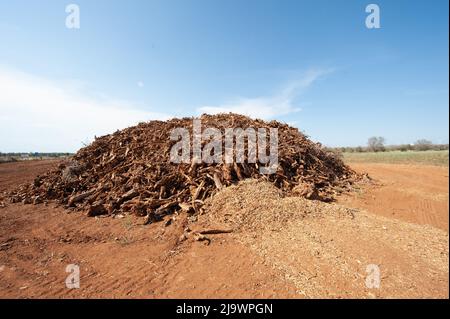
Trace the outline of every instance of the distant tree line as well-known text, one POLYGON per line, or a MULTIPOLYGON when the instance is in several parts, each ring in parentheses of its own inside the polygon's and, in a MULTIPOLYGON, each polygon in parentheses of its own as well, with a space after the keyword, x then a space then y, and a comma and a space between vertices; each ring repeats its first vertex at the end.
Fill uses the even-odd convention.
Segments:
POLYGON ((53 152, 49 153, 35 152, 12 152, 6 153, 0 152, 0 156, 22 157, 56 157, 67 156, 74 155, 71 153, 67 153, 53 152))
POLYGON ((334 152, 349 153, 377 152, 396 151, 400 151, 404 152, 409 151, 446 150, 449 150, 449 144, 434 144, 430 141, 426 139, 419 139, 413 144, 386 145, 386 141, 384 137, 374 137, 376 136, 368 138, 367 146, 348 147, 344 147, 326 148, 329 150, 334 152))
POLYGON ((6 153, 0 152, 0 163, 11 162, 21 161, 25 160, 48 159, 54 158, 67 157, 73 155, 72 153, 62 153, 54 152, 50 153, 32 152, 24 153, 26 152, 10 152, 6 153))

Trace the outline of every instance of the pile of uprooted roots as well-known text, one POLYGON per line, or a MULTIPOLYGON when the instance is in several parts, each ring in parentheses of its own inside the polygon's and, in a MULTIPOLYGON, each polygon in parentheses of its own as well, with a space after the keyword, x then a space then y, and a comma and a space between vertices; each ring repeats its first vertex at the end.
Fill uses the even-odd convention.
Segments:
POLYGON ((278 165, 274 174, 260 174, 260 167, 267 164, 242 162, 222 163, 173 163, 170 159, 171 148, 178 142, 170 138, 172 130, 176 128, 188 129, 191 138, 193 134, 193 118, 174 119, 167 121, 149 121, 96 139, 92 144, 79 150, 70 160, 60 164, 58 168, 36 178, 32 184, 23 185, 9 195, 11 202, 38 203, 54 200, 68 207, 87 211, 89 216, 124 213, 128 212, 147 217, 148 222, 160 221, 163 216, 181 210, 193 213, 201 211, 204 200, 222 188, 247 178, 266 179, 284 192, 308 198, 329 201, 338 193, 348 190, 359 177, 334 154, 325 150, 320 144, 311 141, 297 129, 276 121, 267 122, 260 120, 254 120, 245 116, 231 114, 205 115, 200 116, 202 129, 209 128, 217 128, 222 132, 227 128, 255 128, 278 129, 278 165))

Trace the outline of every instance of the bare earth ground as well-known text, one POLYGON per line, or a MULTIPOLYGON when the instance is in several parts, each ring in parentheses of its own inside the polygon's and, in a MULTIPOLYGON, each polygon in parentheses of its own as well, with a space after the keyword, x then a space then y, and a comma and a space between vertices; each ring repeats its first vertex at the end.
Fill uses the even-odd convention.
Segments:
MULTIPOLYGON (((187 222, 181 215, 170 225, 165 227, 164 222, 142 227, 143 219, 129 216, 119 219, 107 218, 89 218, 79 212, 69 212, 61 207, 38 205, 7 204, 6 208, 0 208, 0 298, 7 298, 60 298, 96 297, 193 298, 319 298, 373 298, 408 297, 449 298, 448 251, 448 168, 421 166, 382 164, 354 164, 355 169, 368 172, 376 181, 376 185, 367 185, 353 194, 342 196, 336 204, 305 204, 297 198, 278 199, 275 191, 263 185, 255 191, 257 184, 250 182, 227 189, 216 198, 225 201, 217 213, 242 213, 251 208, 255 214, 285 218, 285 224, 269 220, 264 229, 237 230, 231 234, 211 235, 212 243, 180 239, 187 222), (80 289, 68 289, 65 284, 66 268, 70 264, 80 265, 80 289), (378 265, 381 276, 381 285, 379 289, 366 288, 366 267, 371 264, 378 265), (272 209, 275 214, 262 214, 272 209), (355 208, 350 211, 343 206, 355 208)), ((56 164, 51 161, 0 164, 0 193, 36 177, 56 164)), ((201 218, 195 227, 206 227, 201 218)))
POLYGON ((371 164, 353 163, 352 168, 360 172, 367 172, 375 181, 376 186, 370 186, 355 194, 341 198, 340 202, 348 206, 365 209, 376 214, 419 224, 427 224, 448 231, 449 219, 449 168, 442 166, 414 165, 406 164, 371 164))

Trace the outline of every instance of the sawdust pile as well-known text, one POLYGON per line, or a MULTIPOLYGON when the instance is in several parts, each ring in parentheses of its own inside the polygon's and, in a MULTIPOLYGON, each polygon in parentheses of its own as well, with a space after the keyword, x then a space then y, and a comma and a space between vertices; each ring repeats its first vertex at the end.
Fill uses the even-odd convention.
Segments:
POLYGON ((448 298, 448 233, 428 225, 419 225, 380 216, 359 209, 347 208, 336 203, 326 203, 308 200, 299 197, 281 196, 279 191, 273 184, 259 180, 246 180, 223 190, 205 202, 206 214, 200 215, 196 224, 197 229, 228 229, 233 230, 228 236, 242 243, 262 258, 264 263, 276 270, 280 277, 295 287, 298 294, 311 298, 367 298, 399 296, 400 298, 438 294, 448 298), (376 291, 366 285, 367 271, 368 265, 380 265, 383 273, 382 288, 376 291), (415 282, 416 287, 431 287, 426 289, 404 290, 405 283, 415 282), (418 265, 411 270, 410 264, 418 265))
POLYGON ((205 205, 205 209, 208 213, 199 217, 201 221, 215 226, 222 227, 245 232, 275 231, 279 230, 294 220, 301 220, 305 218, 320 218, 324 216, 334 216, 341 218, 350 219, 354 217, 354 209, 350 209, 339 205, 322 203, 318 201, 312 201, 301 197, 283 196, 282 192, 272 184, 262 180, 248 179, 225 189, 206 201, 205 205))
POLYGON ((177 141, 171 141, 170 136, 173 129, 182 127, 189 130, 192 144, 193 118, 174 119, 167 121, 149 121, 96 139, 92 144, 79 150, 70 161, 63 163, 55 170, 37 177, 32 185, 24 185, 9 195, 11 202, 38 203, 54 200, 67 207, 87 211, 89 216, 124 213, 128 212, 147 217, 149 223, 161 220, 164 216, 180 210, 194 214, 202 211, 205 200, 223 188, 246 178, 263 179, 268 181, 283 193, 296 195, 304 198, 331 201, 336 194, 348 190, 359 177, 338 158, 333 154, 324 150, 320 144, 311 141, 297 129, 276 121, 267 122, 260 120, 254 120, 244 116, 231 114, 205 115, 200 116, 203 131, 206 128, 219 128, 223 133, 226 128, 255 128, 278 128, 278 169, 275 174, 265 175, 260 174, 258 163, 240 163, 226 164, 222 163, 176 164, 170 162, 170 150, 177 141))

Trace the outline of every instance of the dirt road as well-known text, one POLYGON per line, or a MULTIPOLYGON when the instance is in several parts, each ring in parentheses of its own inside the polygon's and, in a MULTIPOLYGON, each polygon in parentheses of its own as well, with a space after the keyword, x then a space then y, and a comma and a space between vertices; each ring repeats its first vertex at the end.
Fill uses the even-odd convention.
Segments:
MULTIPOLYGON (((426 171, 397 165, 358 165, 354 168, 367 171, 377 180, 379 186, 362 188, 358 193, 340 198, 340 204, 357 208, 353 218, 332 213, 316 218, 306 216, 275 231, 261 232, 253 236, 248 233, 213 235, 209 247, 202 242, 180 239, 187 222, 181 216, 166 228, 162 222, 143 227, 141 218, 126 216, 119 219, 107 218, 88 218, 80 212, 71 212, 53 205, 35 205, 9 204, 0 210, 0 298, 33 297, 45 298, 54 297, 71 298, 75 297, 176 298, 190 297, 243 298, 296 298, 323 297, 327 298, 358 297, 364 298, 417 297, 448 298, 448 170, 430 167, 426 171), (65 284, 66 268, 70 263, 80 266, 80 289, 68 289, 65 284), (367 265, 376 264, 381 272, 381 288, 375 289, 366 287, 367 265)), ((32 181, 35 174, 41 174, 56 163, 55 161, 0 164, 0 191, 15 187, 19 182, 32 181)), ((331 213, 334 206, 326 206, 331 213)))

